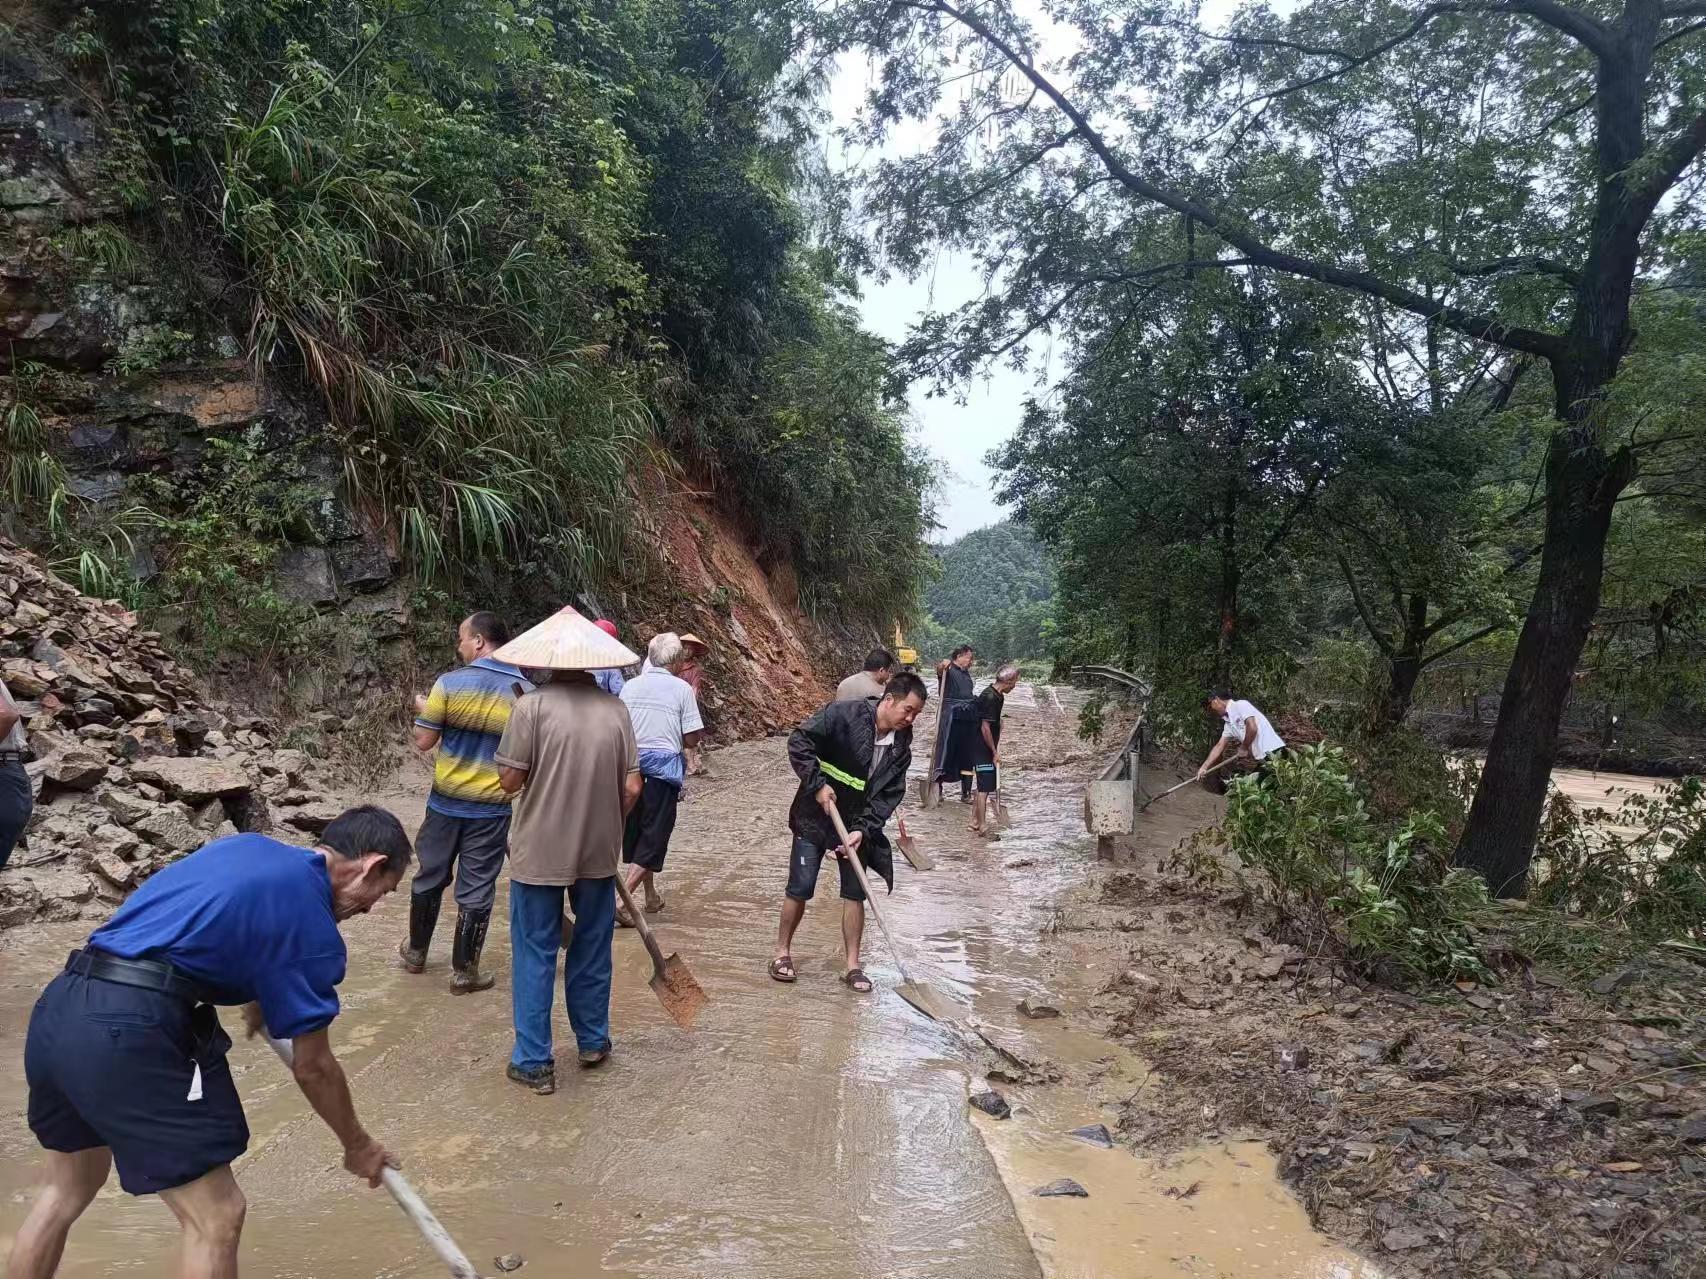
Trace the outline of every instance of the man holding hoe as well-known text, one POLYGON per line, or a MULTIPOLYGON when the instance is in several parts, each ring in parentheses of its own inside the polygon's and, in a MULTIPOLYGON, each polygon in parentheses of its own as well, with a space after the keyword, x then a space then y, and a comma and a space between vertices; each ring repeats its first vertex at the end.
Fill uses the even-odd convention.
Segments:
POLYGON ((999 748, 1005 697, 1017 684, 1020 672, 1016 665, 1007 664, 1000 669, 992 682, 974 700, 978 736, 973 741, 972 757, 975 788, 974 806, 970 829, 976 835, 996 838, 988 811, 989 799, 998 789, 999 748))
POLYGON ((791 942, 814 892, 823 857, 837 857, 842 914, 842 931, 848 969, 842 980, 854 992, 868 993, 873 985, 860 966, 865 894, 846 855, 853 852, 893 890, 893 864, 883 826, 904 797, 906 775, 911 763, 912 725, 928 697, 923 681, 913 672, 899 672, 889 679, 880 700, 832 701, 799 726, 789 738, 789 761, 802 782, 788 814, 792 840, 788 877, 774 954, 767 971, 778 982, 793 983, 797 975, 791 955, 791 942), (828 814, 836 807, 850 835, 850 844, 843 848, 828 814))
POLYGON ((1238 755, 1255 763, 1261 776, 1265 779, 1271 770, 1270 759, 1285 752, 1287 745, 1264 714, 1248 700, 1233 698, 1229 692, 1213 691, 1202 699, 1203 709, 1210 718, 1222 721, 1221 735, 1197 772, 1197 780, 1203 780, 1214 769, 1230 743, 1235 744, 1238 755))
POLYGON ((343 1167, 373 1187, 396 1160, 362 1125, 328 1035, 347 963, 339 924, 368 911, 397 886, 413 854, 402 824, 385 809, 360 805, 334 819, 310 849, 251 833, 220 838, 150 877, 69 960, 35 1004, 24 1047, 29 1126, 47 1154, 42 1188, 13 1245, 7 1279, 48 1279, 57 1269, 70 1230, 117 1166, 121 1188, 131 1195, 159 1194, 182 1226, 180 1279, 235 1277, 246 1202, 230 1166, 248 1147, 249 1131, 226 1056, 230 1044, 213 1006, 243 1004, 246 1027, 292 1043, 295 1082, 343 1146, 343 1167))

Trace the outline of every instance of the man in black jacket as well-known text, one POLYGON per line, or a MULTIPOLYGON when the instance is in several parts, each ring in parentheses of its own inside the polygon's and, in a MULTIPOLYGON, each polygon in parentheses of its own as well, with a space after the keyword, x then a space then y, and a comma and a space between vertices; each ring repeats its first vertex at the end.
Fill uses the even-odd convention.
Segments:
POLYGON ((822 859, 830 853, 838 859, 843 934, 848 970, 843 980, 854 991, 869 992, 873 986, 860 967, 865 895, 846 854, 855 851, 868 871, 879 874, 892 892, 893 863, 883 826, 903 798, 911 756, 912 725, 928 697, 922 680, 910 671, 892 676, 881 699, 830 703, 798 727, 789 739, 790 763, 802 781, 788 816, 793 837, 788 881, 770 974, 778 982, 791 983, 796 979, 790 945, 814 891, 822 859), (851 840, 844 849, 828 814, 831 806, 837 808, 851 840))

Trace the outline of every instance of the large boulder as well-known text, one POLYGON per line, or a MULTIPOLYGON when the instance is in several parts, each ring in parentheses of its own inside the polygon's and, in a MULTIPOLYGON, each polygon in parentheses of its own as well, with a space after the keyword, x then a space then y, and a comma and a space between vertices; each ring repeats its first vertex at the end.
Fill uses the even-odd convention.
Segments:
POLYGON ((108 766, 105 757, 87 749, 72 747, 57 752, 46 760, 42 773, 46 780, 62 790, 89 790, 105 779, 108 766))
POLYGON ((139 761, 130 767, 133 778, 160 786, 170 795, 193 805, 201 805, 214 798, 248 794, 253 782, 243 769, 227 761, 188 757, 156 757, 139 761))

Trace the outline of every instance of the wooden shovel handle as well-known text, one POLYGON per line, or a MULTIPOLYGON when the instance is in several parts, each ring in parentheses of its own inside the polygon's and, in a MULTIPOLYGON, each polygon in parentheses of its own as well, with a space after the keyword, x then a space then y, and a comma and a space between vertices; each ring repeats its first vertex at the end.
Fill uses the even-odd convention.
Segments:
MULTIPOLYGON (((477 1271, 424 1201, 398 1170, 387 1166, 382 1173, 382 1183, 398 1205, 449 1269, 453 1279, 479 1279, 477 1271)), ((267 1035, 268 1043, 286 1067, 293 1067, 293 1044, 267 1035)))
POLYGON ((903 982, 910 983, 900 952, 887 928, 858 853, 852 845, 850 836, 839 814, 838 807, 831 802, 827 810, 866 898, 866 902, 884 937, 903 982))
POLYGON ((660 975, 665 971, 665 960, 654 934, 645 921, 642 913, 634 901, 619 868, 615 880, 618 894, 653 961, 655 972, 660 975))

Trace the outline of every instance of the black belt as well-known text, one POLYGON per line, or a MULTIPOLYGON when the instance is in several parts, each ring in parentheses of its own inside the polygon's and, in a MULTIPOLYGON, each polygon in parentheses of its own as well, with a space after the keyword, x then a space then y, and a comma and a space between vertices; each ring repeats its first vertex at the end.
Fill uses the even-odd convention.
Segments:
POLYGON ((66 963, 66 971, 93 979, 160 992, 192 1003, 213 1003, 208 993, 192 978, 165 961, 145 958, 125 959, 94 949, 72 951, 66 963))

